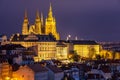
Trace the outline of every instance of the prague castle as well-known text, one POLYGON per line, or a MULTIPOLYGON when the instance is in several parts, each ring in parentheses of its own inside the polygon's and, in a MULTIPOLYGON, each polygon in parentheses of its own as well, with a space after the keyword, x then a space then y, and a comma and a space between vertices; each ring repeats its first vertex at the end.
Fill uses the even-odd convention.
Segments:
POLYGON ((22 35, 36 34, 37 35, 47 35, 52 34, 56 39, 57 40, 61 39, 60 38, 59 34, 56 30, 56 20, 54 16, 53 18, 52 7, 50 3, 49 13, 48 11, 48 16, 45 21, 45 24, 44 22, 42 13, 40 17, 39 12, 38 10, 36 13, 36 17, 34 25, 29 25, 29 19, 28 21, 27 11, 25 11, 25 13, 22 29, 22 35))
POLYGON ((76 51, 79 56, 88 58, 89 57, 93 58, 95 54, 99 54, 99 50, 100 46, 95 41, 87 40, 60 40, 60 38, 59 34, 56 29, 56 20, 54 16, 53 18, 52 7, 50 3, 50 6, 47 18, 46 19, 44 23, 43 16, 42 14, 40 17, 39 12, 40 11, 37 11, 34 25, 29 25, 29 21, 27 13, 27 11, 25 11, 24 22, 23 20, 22 30, 22 34, 13 34, 10 39, 10 42, 13 44, 20 44, 25 47, 27 48, 31 47, 35 47, 36 49, 37 57, 35 57, 35 61, 38 61, 44 59, 44 60, 49 59, 68 59, 68 55, 70 52, 71 51, 76 51))
POLYGON ((37 11, 34 25, 29 25, 28 14, 27 16, 27 11, 25 11, 24 22, 23 20, 22 30, 22 34, 13 34, 10 39, 10 42, 13 44, 20 44, 25 47, 27 48, 30 47, 36 47, 37 57, 38 58, 41 60, 42 59, 48 59, 55 58, 56 56, 56 40, 59 40, 60 38, 59 34, 56 29, 56 21, 54 16, 53 18, 52 7, 50 3, 49 13, 48 11, 48 16, 45 21, 44 23, 43 16, 42 14, 40 17, 39 12, 40 11, 37 11))
MULTIPOLYGON (((79 80, 84 79, 95 80, 99 80, 118 79, 114 77, 114 72, 118 72, 120 72, 120 63, 118 59, 120 59, 120 53, 118 52, 112 52, 110 49, 113 48, 113 51, 118 48, 119 50, 118 42, 117 45, 110 43, 106 44, 102 43, 107 50, 102 50, 101 45, 96 42, 97 41, 91 40, 79 40, 76 38, 75 40, 71 40, 69 35, 66 40, 61 40, 56 28, 56 20, 54 16, 53 18, 52 7, 50 3, 50 9, 49 7, 48 15, 44 22, 44 20, 42 13, 40 16, 39 11, 36 12, 36 16, 34 24, 32 25, 29 24, 28 14, 26 10, 25 12, 22 28, 21 34, 19 33, 14 34, 11 36, 9 42, 8 40, 6 36, 7 35, 0 35, 0 80, 79 80), (97 61, 91 59, 98 59, 97 61), (90 77, 92 73, 93 77, 90 77), (113 59, 113 60, 109 60, 109 59, 113 59)), ((115 73, 115 77, 116 77, 116 73, 115 73)))

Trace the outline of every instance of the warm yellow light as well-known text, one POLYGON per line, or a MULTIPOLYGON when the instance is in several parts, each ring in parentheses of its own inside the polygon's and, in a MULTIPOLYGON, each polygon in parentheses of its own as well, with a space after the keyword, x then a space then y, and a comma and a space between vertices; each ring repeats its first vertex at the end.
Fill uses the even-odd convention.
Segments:
POLYGON ((5 77, 5 80, 10 80, 10 77, 5 77))
POLYGON ((10 80, 19 80, 17 78, 13 78, 10 80))

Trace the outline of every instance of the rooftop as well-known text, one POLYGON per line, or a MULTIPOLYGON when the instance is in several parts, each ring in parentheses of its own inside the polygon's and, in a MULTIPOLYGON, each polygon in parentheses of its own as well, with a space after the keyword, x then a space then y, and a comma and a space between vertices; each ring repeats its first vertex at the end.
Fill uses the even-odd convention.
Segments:
POLYGON ((52 65, 48 65, 47 67, 52 71, 55 73, 63 72, 64 71, 60 68, 56 66, 52 65))
POLYGON ((12 42, 17 41, 24 41, 28 42, 29 40, 29 42, 36 41, 40 41, 38 42, 45 41, 56 41, 56 40, 53 35, 33 35, 35 34, 25 35, 20 34, 18 35, 19 34, 15 34, 11 36, 11 41, 14 41, 12 42))
POLYGON ((17 48, 24 48, 22 45, 18 44, 8 44, 0 46, 0 50, 15 50, 17 48))
POLYGON ((64 40, 59 40, 58 42, 73 43, 74 45, 79 44, 83 45, 81 44, 86 45, 98 45, 98 43, 96 41, 92 40, 66 40, 68 41, 64 40))
POLYGON ((37 73, 40 72, 44 72, 48 71, 48 69, 44 67, 39 64, 31 64, 27 66, 30 67, 33 71, 37 73))

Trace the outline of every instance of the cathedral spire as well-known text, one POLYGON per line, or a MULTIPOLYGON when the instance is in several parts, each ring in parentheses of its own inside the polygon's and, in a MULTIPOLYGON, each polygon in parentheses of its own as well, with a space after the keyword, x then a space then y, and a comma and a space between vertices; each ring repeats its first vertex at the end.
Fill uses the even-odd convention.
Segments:
POLYGON ((49 14, 48 12, 48 17, 52 17, 52 4, 50 2, 49 14))
POLYGON ((40 18, 39 14, 39 10, 37 10, 36 15, 36 19, 39 19, 40 18))
POLYGON ((27 10, 25 10, 24 19, 22 27, 22 33, 23 35, 27 35, 28 33, 28 26, 29 22, 28 19, 27 10))
POLYGON ((41 22, 43 26, 43 14, 41 12, 41 22))
POLYGON ((25 10, 24 19, 28 19, 27 10, 25 10))
POLYGON ((56 27, 56 21, 54 17, 53 16, 52 10, 52 6, 50 2, 50 9, 49 7, 48 17, 46 18, 45 27, 45 34, 47 34, 47 35, 51 33, 52 33, 52 35, 57 39, 55 40, 59 40, 60 39, 59 34, 58 32, 57 34, 56 27))
POLYGON ((35 26, 35 34, 41 34, 41 20, 39 15, 39 11, 38 9, 36 13, 35 26))

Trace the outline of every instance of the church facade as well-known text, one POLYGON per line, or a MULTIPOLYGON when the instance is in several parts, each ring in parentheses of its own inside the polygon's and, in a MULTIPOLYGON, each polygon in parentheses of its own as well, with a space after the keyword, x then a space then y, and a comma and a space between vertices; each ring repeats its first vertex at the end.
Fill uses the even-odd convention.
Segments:
POLYGON ((50 6, 47 18, 45 19, 45 23, 44 21, 42 13, 40 17, 39 12, 38 10, 36 13, 36 17, 34 25, 29 25, 29 19, 28 21, 27 11, 25 11, 24 22, 23 20, 22 31, 22 35, 27 35, 31 34, 40 35, 47 35, 52 34, 56 39, 57 40, 61 39, 60 38, 59 34, 56 29, 56 21, 55 17, 53 17, 52 7, 50 3, 50 6))

